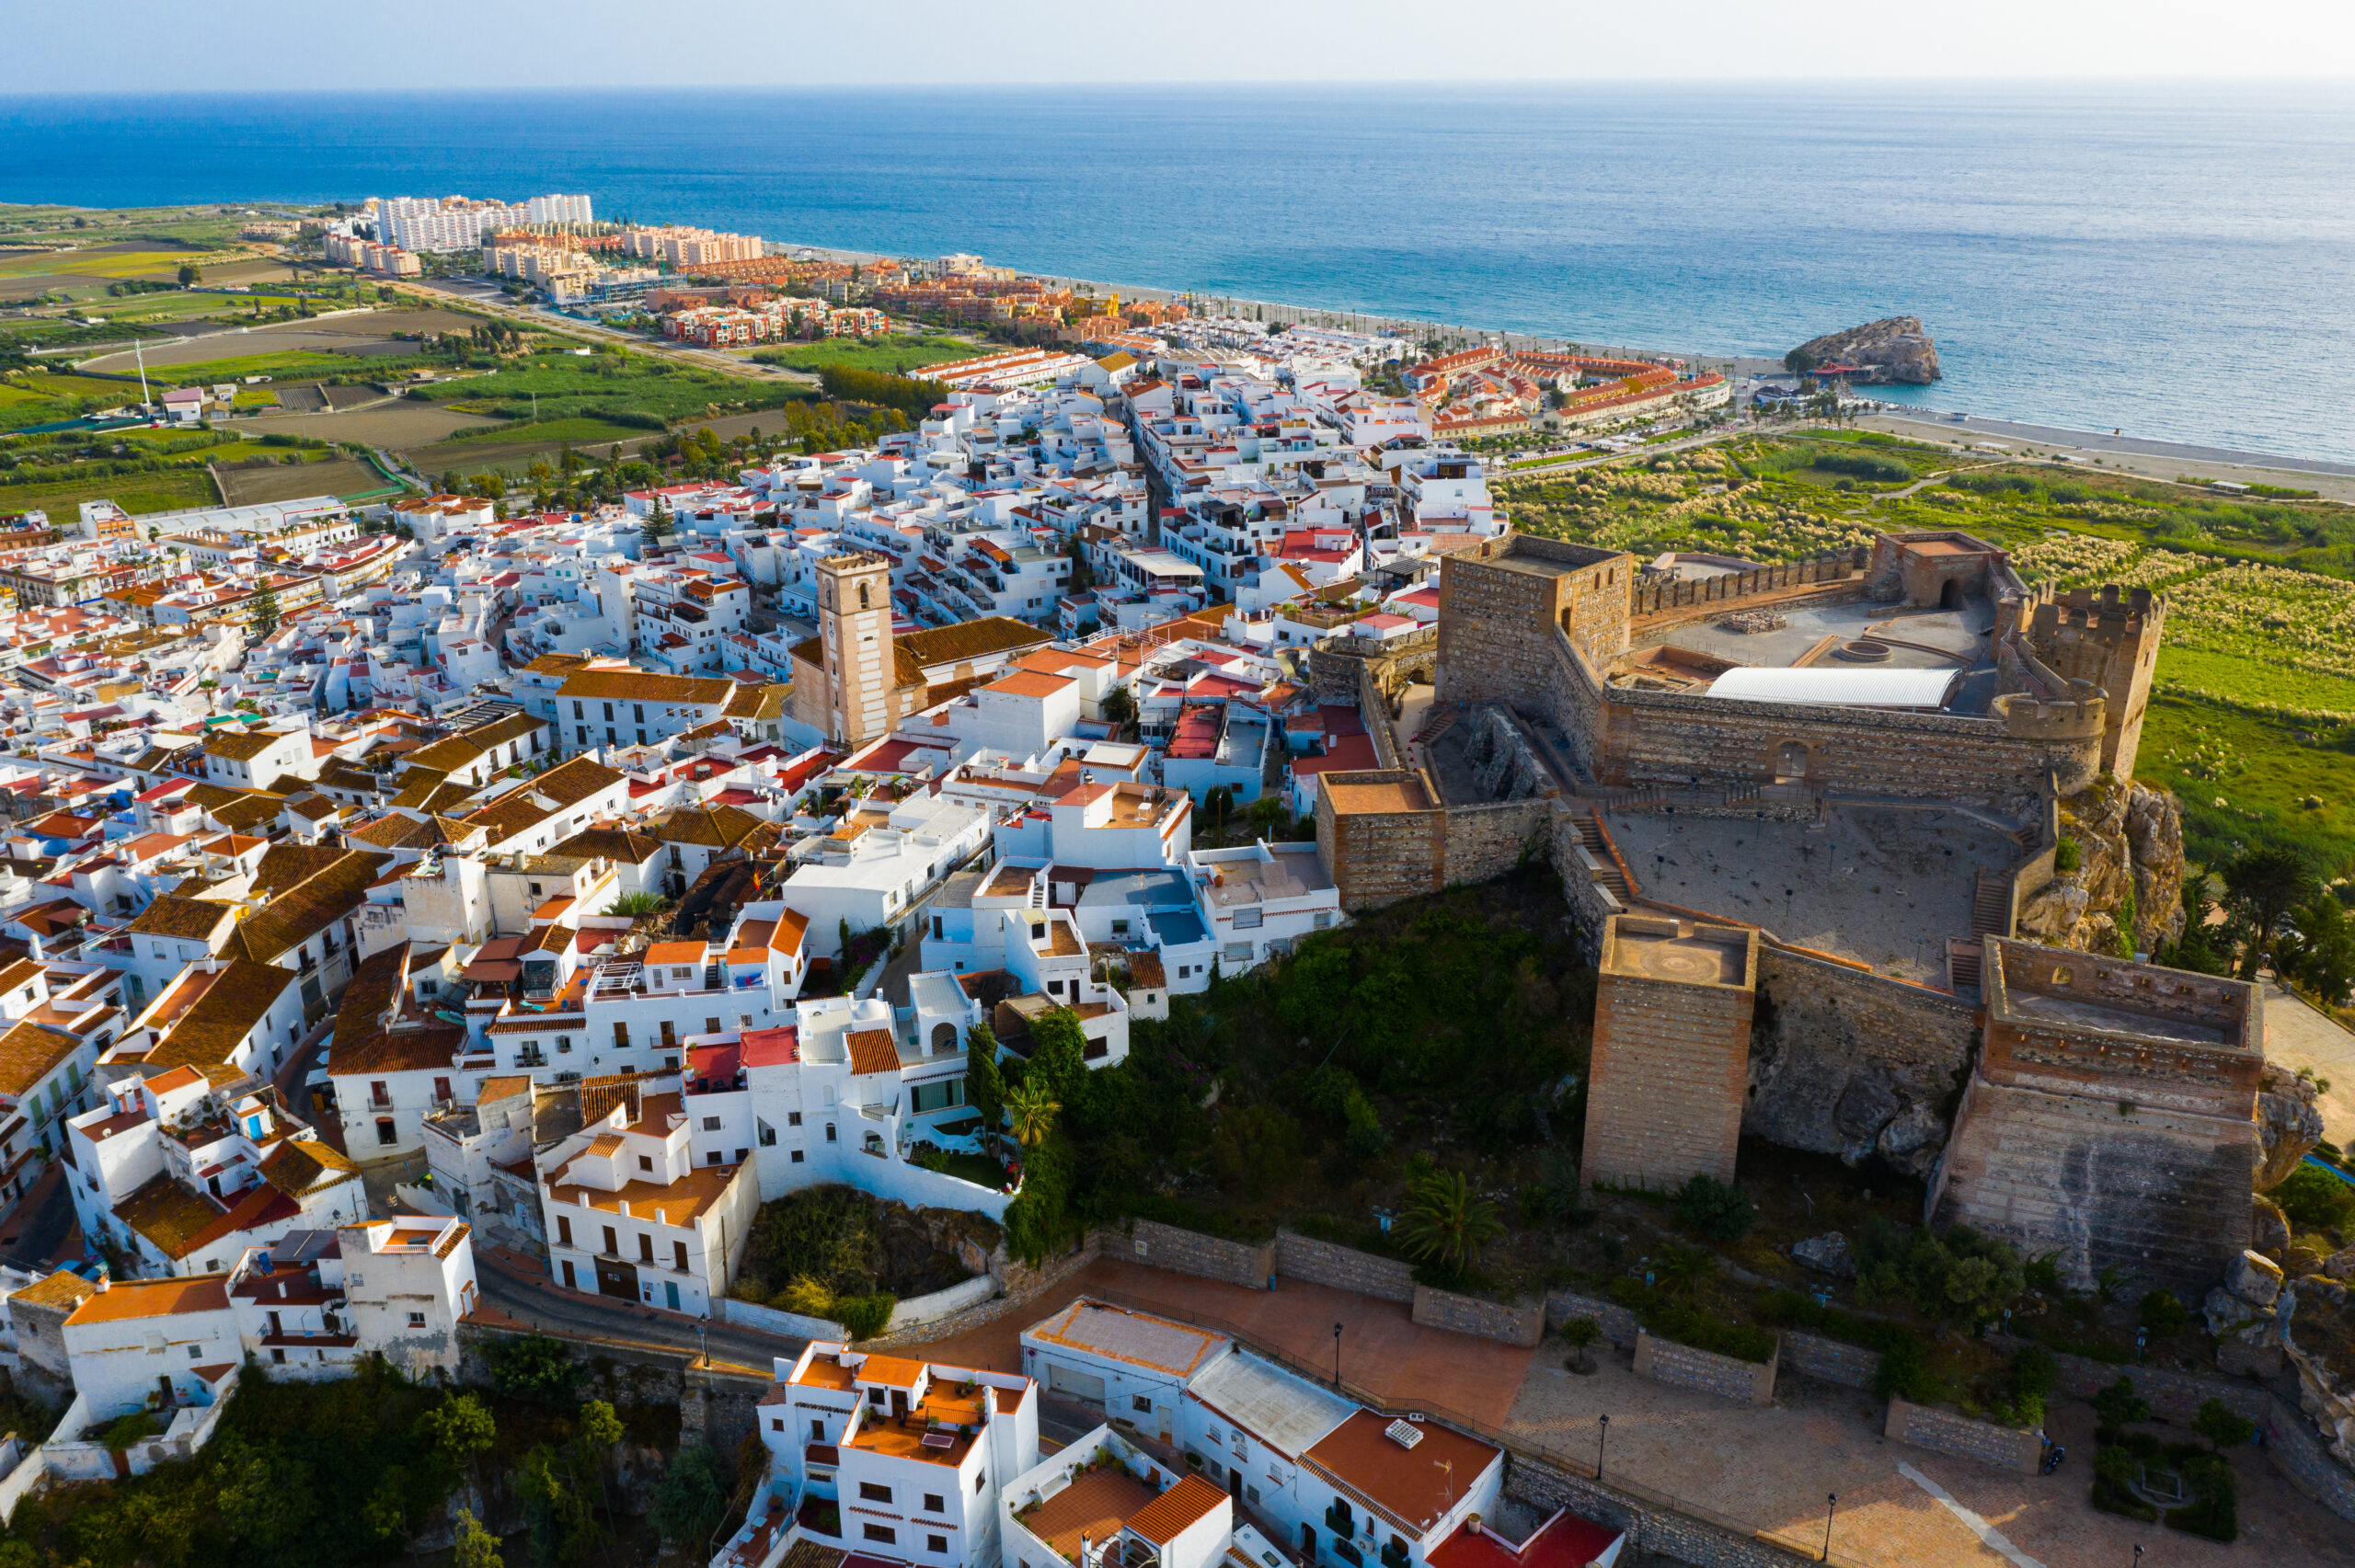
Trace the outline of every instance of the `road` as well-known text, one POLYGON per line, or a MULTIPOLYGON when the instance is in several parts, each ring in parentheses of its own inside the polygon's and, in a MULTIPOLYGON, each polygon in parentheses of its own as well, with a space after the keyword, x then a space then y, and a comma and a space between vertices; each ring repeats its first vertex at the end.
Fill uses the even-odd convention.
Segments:
POLYGON ((775 1357, 797 1357, 808 1340, 760 1333, 719 1322, 705 1325, 692 1318, 563 1288, 538 1268, 525 1266, 521 1256, 501 1248, 479 1246, 475 1253, 483 1303, 509 1320, 561 1337, 604 1340, 695 1353, 706 1349, 715 1362, 769 1373, 775 1357))
POLYGON ((448 286, 442 280, 424 282, 404 282, 391 286, 438 305, 454 304, 524 326, 562 333, 585 340, 661 357, 747 379, 768 379, 806 385, 818 385, 818 377, 807 372, 758 364, 718 350, 674 346, 659 339, 617 330, 541 307, 518 305, 502 294, 448 286))

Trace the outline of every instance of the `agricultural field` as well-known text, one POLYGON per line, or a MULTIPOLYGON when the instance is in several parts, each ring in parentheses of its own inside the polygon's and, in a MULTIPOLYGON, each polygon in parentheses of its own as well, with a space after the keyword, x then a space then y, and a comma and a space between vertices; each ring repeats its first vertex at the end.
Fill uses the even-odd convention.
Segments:
POLYGON ((133 514, 219 505, 220 496, 204 468, 200 464, 155 472, 24 484, 0 484, 0 513, 42 509, 55 519, 72 520, 80 501, 109 498, 133 514))
POLYGON ((894 334, 874 340, 836 339, 759 349, 748 356, 755 362, 815 372, 827 364, 841 363, 857 370, 903 374, 935 364, 976 357, 992 351, 992 346, 938 334, 917 336, 894 334))
POLYGON ((621 421, 649 429, 655 421, 775 406, 807 396, 805 389, 776 383, 757 383, 657 358, 602 352, 583 357, 559 351, 534 354, 453 382, 421 388, 422 401, 504 419, 625 416, 621 421))
POLYGON ((223 469, 220 475, 230 503, 239 505, 297 499, 321 495, 350 497, 396 488, 370 463, 337 454, 322 454, 325 460, 288 465, 223 469))
POLYGON ((2355 876, 2355 507, 2314 500, 2223 498, 2201 487, 2000 459, 1987 461, 1878 435, 1754 439, 1499 486, 1499 506, 1526 532, 1629 550, 1640 557, 1681 548, 1775 563, 1868 544, 1875 532, 1958 528, 2009 548, 2023 578, 2067 587, 2147 587, 2165 597, 2167 623, 2137 775, 2182 796, 2192 857, 2213 862, 2256 843, 2299 845, 2335 871, 2355 876))

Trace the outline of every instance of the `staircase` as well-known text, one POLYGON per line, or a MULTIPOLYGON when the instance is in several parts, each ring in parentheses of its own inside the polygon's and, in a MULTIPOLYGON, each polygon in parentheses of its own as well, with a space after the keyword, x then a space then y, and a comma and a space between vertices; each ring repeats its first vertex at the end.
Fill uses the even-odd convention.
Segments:
POLYGON ((725 986, 725 976, 722 965, 715 962, 706 964, 705 967, 704 981, 704 989, 707 990, 722 990, 725 986))
POLYGON ((2011 934, 2010 882, 2004 875, 1982 870, 1978 873, 1972 908, 1971 931, 1973 937, 1997 936, 2008 938, 2011 934))
POLYGON ((1984 946, 1981 942, 1948 939, 1947 944, 1947 958, 1950 990, 1978 990, 1982 985, 1984 958, 1984 946))
POLYGON ((1632 889, 1602 830, 1598 818, 1590 813, 1576 818, 1580 842, 1595 859, 1601 868, 1593 880, 1609 891, 1624 905, 1633 900, 1632 889))

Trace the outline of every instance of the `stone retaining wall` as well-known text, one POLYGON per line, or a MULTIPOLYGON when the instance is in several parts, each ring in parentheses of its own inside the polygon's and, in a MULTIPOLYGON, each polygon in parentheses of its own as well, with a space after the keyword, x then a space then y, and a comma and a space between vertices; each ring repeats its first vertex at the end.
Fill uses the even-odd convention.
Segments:
POLYGON ((1534 1300, 1505 1305, 1462 1294, 1440 1290, 1418 1284, 1413 1288, 1411 1320, 1416 1323, 1515 1345, 1534 1347, 1541 1341, 1545 1326, 1545 1303, 1534 1300))
POLYGON ((1628 1535, 1620 1560, 1627 1562, 1638 1552, 1663 1557, 1698 1568, 1786 1568, 1809 1559, 1765 1541, 1688 1516, 1663 1511, 1610 1485, 1514 1456, 1508 1459, 1504 1494, 1544 1517, 1567 1505, 1580 1516, 1628 1535))
POLYGON ((1892 1396, 1885 1426, 1886 1437, 1933 1451, 1970 1458, 1998 1469, 2029 1474, 2038 1472, 2044 1440, 2040 1431, 2011 1428, 1940 1409, 1920 1406, 1892 1396))
POLYGON ((1276 1268, 1276 1244, 1273 1241, 1255 1243, 1225 1241, 1155 1221, 1137 1219, 1129 1233, 1127 1249, 1117 1254, 1154 1266, 1256 1289, 1269 1289, 1276 1268))
POLYGON ((1617 1304, 1561 1290, 1551 1290, 1545 1299, 1545 1314, 1548 1327, 1557 1330, 1572 1319, 1584 1318, 1595 1321, 1608 1342, 1619 1347, 1634 1347, 1641 1330, 1635 1314, 1617 1304))
POLYGON ((1776 1368, 1775 1358, 1758 1364, 1662 1340, 1639 1329, 1637 1338, 1634 1365, 1635 1373, 1671 1386, 1687 1388, 1757 1405, 1771 1404, 1776 1368))
POLYGON ((1444 813, 1443 876, 1449 885, 1473 885, 1513 872, 1525 857, 1542 859, 1549 853, 1553 833, 1554 803, 1551 797, 1532 797, 1513 801, 1451 806, 1444 813))
POLYGON ((1282 1230, 1277 1239, 1276 1271, 1280 1276, 1393 1301, 1412 1302, 1418 1294, 1409 1264, 1282 1230))
POLYGON ((1782 1367, 1818 1380, 1842 1386, 1863 1389, 1873 1387, 1882 1356, 1878 1352, 1814 1334, 1792 1331, 1782 1339, 1782 1367))

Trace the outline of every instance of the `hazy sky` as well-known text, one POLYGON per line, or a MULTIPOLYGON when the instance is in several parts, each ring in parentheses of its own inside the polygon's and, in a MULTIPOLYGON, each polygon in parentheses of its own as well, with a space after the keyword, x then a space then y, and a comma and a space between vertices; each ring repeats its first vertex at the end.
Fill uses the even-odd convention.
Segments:
POLYGON ((523 8, 461 0, 292 7, 238 0, 63 4, 15 0, 0 57, 0 92, 615 85, 794 85, 1557 79, 1890 79, 1913 77, 2333 76, 2355 75, 2355 8, 2343 0, 1983 0, 1957 5, 1912 0, 1679 0, 1601 5, 1585 0, 1262 0, 1246 5, 1178 0, 909 0, 868 5, 784 0, 697 0, 692 5, 594 0, 523 8))

